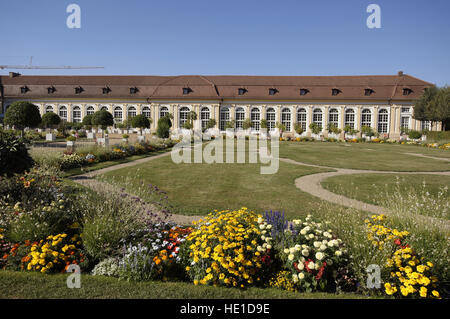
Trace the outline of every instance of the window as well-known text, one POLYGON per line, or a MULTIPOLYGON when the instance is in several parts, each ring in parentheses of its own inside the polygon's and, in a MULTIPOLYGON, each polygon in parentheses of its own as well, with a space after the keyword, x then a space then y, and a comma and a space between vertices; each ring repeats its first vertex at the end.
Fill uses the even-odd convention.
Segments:
POLYGON ((130 118, 135 117, 137 115, 136 108, 133 106, 129 107, 128 110, 127 117, 130 118))
POLYGON ((366 96, 370 96, 373 92, 374 94, 374 90, 370 89, 371 88, 366 88, 364 92, 365 97, 366 96))
POLYGON ((51 94, 55 92, 57 90, 52 86, 47 88, 48 94, 51 94))
POLYGON ((337 109, 333 108, 329 110, 329 117, 328 121, 330 125, 332 125, 337 128, 339 127, 339 113, 337 109))
POLYGON ((85 90, 80 86, 78 87, 76 87, 75 90, 75 94, 80 94, 85 90))
POLYGON ((371 110, 369 109, 363 109, 361 115, 361 126, 366 126, 371 127, 372 123, 372 117, 371 110))
POLYGON ((162 118, 169 114, 169 111, 167 107, 165 106, 164 106, 160 108, 160 118, 162 118))
POLYGON ((402 107, 401 109, 401 113, 410 113, 410 107, 402 107))
POLYGON ((242 107, 238 107, 235 112, 235 123, 236 129, 242 129, 243 127, 243 123, 245 119, 245 112, 243 108, 242 107))
POLYGON ((355 113, 353 109, 347 109, 345 112, 345 119, 344 126, 349 126, 352 128, 350 129, 355 129, 355 113))
POLYGON ((288 108, 284 108, 281 113, 281 124, 285 126, 286 130, 287 131, 291 131, 291 112, 288 108))
POLYGON ((115 107, 114 110, 113 115, 115 120, 119 122, 123 121, 122 120, 122 108, 120 107, 115 107))
POLYGON ((230 121, 230 112, 228 107, 224 107, 220 109, 220 118, 219 127, 221 131, 225 131, 227 123, 230 121))
POLYGON ((400 122, 401 128, 402 129, 409 129, 410 117, 408 116, 402 116, 401 119, 401 124, 400 122))
POLYGON ((108 111, 108 107, 106 106, 102 106, 101 109, 102 110, 108 111))
POLYGON ((59 109, 59 115, 61 119, 66 121, 67 119, 67 110, 66 106, 61 106, 59 109))
POLYGON ((250 116, 251 118, 252 126, 253 130, 258 131, 260 130, 260 112, 258 108, 253 108, 252 107, 250 116))
POLYGON ((313 114, 313 123, 317 124, 321 129, 323 128, 322 119, 322 110, 320 109, 314 109, 313 114))
POLYGON ((188 87, 184 88, 183 89, 183 94, 186 95, 192 92, 192 89, 188 87))
POLYGON ((270 88, 269 91, 269 95, 274 95, 279 92, 278 91, 278 90, 274 88, 270 88))
POLYGON ((268 108, 266 112, 266 117, 268 129, 268 131, 272 131, 275 129, 276 119, 276 113, 274 109, 275 108, 268 108))
POLYGON ((47 105, 45 111, 45 113, 53 112, 53 106, 49 105, 47 105))
POLYGON ((87 116, 88 115, 90 115, 94 114, 95 110, 93 106, 89 106, 86 111, 87 116))
POLYGON ((332 88, 332 95, 335 96, 339 94, 340 93, 342 92, 338 89, 334 88, 333 90, 332 88))
POLYGON ((421 130, 424 131, 430 131, 431 129, 431 122, 429 121, 422 121, 421 124, 421 130))
POLYGON ((143 106, 142 113, 146 118, 150 119, 151 117, 151 111, 149 107, 147 106, 145 106, 144 108, 143 106))
POLYGON ((103 94, 107 94, 111 92, 111 89, 109 87, 105 87, 102 89, 103 93, 103 94))
POLYGON ((300 95, 304 96, 305 95, 310 92, 308 91, 310 90, 306 89, 302 88, 304 89, 300 89, 300 95))
POLYGON ((208 123, 210 119, 210 111, 208 107, 203 107, 200 112, 201 127, 203 131, 204 130, 207 128, 208 123))
POLYGON ((248 91, 244 88, 239 88, 238 91, 238 95, 243 95, 248 91))
POLYGON ((24 94, 28 92, 29 90, 30 89, 26 86, 22 86, 24 87, 21 87, 21 93, 24 94))
POLYGON ((139 92, 139 89, 136 87, 131 87, 130 90, 130 94, 135 94, 139 92))
POLYGON ((78 106, 74 106, 72 112, 72 118, 73 122, 78 123, 76 122, 81 122, 81 117, 82 119, 81 112, 81 108, 78 106))
POLYGON ((301 108, 297 110, 297 124, 298 122, 301 126, 304 132, 306 132, 307 126, 307 113, 306 109, 302 108, 301 108))
POLYGON ((183 126, 188 120, 188 118, 190 110, 188 107, 182 107, 179 112, 179 128, 183 128, 183 126))
POLYGON ((388 111, 385 109, 381 109, 378 114, 378 132, 381 133, 387 133, 388 131, 388 120, 389 116, 388 115, 388 111))
POLYGON ((410 95, 413 91, 412 89, 408 88, 403 88, 403 95, 405 96, 410 95))

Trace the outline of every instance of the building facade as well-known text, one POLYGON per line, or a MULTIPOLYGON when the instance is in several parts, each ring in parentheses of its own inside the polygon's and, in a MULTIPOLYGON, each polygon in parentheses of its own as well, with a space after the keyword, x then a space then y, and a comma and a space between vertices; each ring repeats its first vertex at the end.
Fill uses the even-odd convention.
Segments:
POLYGON ((252 123, 252 131, 259 132, 261 125, 261 120, 265 119, 269 130, 274 130, 278 122, 286 127, 285 134, 293 134, 296 122, 303 127, 305 136, 311 136, 310 124, 315 123, 321 127, 324 137, 328 134, 328 125, 332 124, 342 130, 346 125, 358 131, 363 126, 369 126, 379 133, 391 138, 399 138, 402 128, 421 130, 441 130, 441 125, 437 124, 431 127, 429 123, 413 119, 413 104, 431 84, 400 72, 396 75, 378 76, 25 76, 14 74, 0 77, 1 111, 5 112, 9 105, 15 101, 28 101, 38 106, 41 113, 54 112, 67 122, 81 122, 83 117, 102 109, 109 111, 117 123, 142 113, 152 120, 151 130, 155 132, 158 119, 170 112, 173 116, 173 130, 179 130, 187 120, 189 112, 193 111, 198 115, 194 125, 196 129, 205 128, 210 119, 215 119, 217 130, 223 131, 232 120, 236 129, 241 129, 245 120, 250 119, 252 123))

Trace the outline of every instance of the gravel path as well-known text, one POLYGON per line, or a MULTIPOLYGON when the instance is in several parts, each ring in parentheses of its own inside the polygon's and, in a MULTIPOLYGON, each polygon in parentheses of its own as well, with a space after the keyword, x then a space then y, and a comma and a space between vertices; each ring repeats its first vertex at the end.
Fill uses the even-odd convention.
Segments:
POLYGON ((450 158, 446 158, 430 156, 422 154, 416 153, 403 153, 403 154, 415 156, 420 157, 433 159, 438 160, 450 162, 450 158))

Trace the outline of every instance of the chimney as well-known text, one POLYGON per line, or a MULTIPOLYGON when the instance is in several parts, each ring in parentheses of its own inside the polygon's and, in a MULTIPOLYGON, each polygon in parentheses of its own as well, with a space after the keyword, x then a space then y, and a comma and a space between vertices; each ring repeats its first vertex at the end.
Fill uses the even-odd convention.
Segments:
POLYGON ((398 76, 403 76, 404 75, 403 71, 398 71, 398 76))
POLYGON ((9 72, 9 77, 12 78, 17 77, 21 75, 20 73, 13 72, 9 72))

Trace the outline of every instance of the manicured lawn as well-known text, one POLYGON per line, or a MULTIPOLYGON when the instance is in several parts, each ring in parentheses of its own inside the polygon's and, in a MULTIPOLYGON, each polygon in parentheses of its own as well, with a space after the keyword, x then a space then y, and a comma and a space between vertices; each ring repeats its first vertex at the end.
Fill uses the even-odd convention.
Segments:
POLYGON ((332 167, 388 171, 441 171, 450 170, 450 162, 445 161, 419 157, 405 154, 406 153, 417 153, 435 157, 450 158, 450 154, 449 150, 430 149, 422 147, 410 145, 383 144, 367 143, 323 143, 301 142, 281 142, 280 147, 280 157, 289 158, 301 162, 332 167))
POLYGON ((278 173, 271 175, 260 175, 260 164, 174 164, 169 156, 135 166, 109 172, 102 176, 109 182, 124 187, 131 192, 149 201, 156 199, 148 190, 148 184, 154 184, 167 193, 169 201, 174 207, 176 213, 186 215, 204 215, 214 209, 237 209, 244 206, 256 211, 276 210, 285 211, 288 217, 303 215, 314 210, 320 200, 297 189, 294 184, 295 179, 304 175, 321 172, 326 170, 290 164, 281 162, 278 173))
POLYGON ((2 271, 0 273, 0 298, 75 298, 148 298, 173 299, 224 298, 243 299, 250 298, 261 299, 265 298, 284 299, 335 298, 349 299, 358 298, 368 298, 362 295, 352 294, 310 293, 297 293, 271 288, 251 288, 244 290, 232 288, 205 286, 196 286, 191 283, 181 282, 160 282, 156 281, 146 282, 134 282, 120 281, 115 278, 96 276, 82 275, 80 288, 69 289, 66 285, 67 274, 43 275, 39 273, 2 271))
POLYGON ((380 195, 387 192, 390 193, 400 190, 405 193, 412 188, 418 189, 423 188, 432 196, 436 197, 441 189, 446 186, 450 185, 450 176, 424 175, 405 175, 401 174, 397 175, 391 174, 354 174, 331 177, 321 183, 323 187, 333 192, 369 203, 376 204, 380 204, 380 195))

